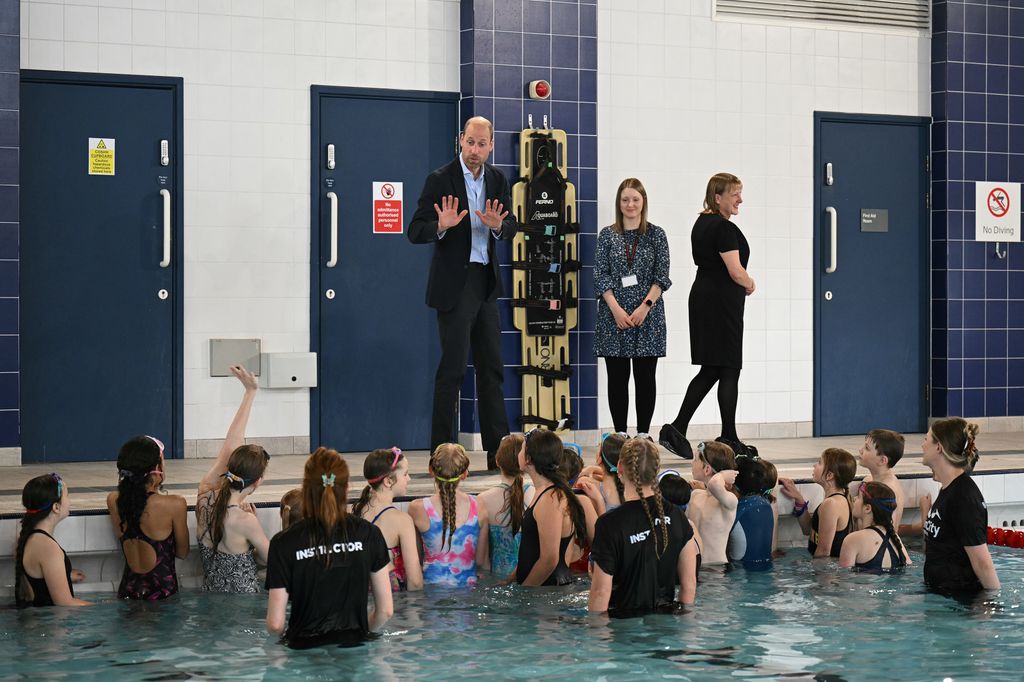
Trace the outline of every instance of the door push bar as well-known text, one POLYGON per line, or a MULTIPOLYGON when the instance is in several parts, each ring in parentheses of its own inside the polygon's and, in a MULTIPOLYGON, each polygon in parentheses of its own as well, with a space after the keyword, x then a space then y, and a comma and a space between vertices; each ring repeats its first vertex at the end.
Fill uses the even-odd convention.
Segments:
POLYGON ((335 192, 328 192, 327 197, 330 202, 330 258, 326 264, 326 267, 333 268, 337 265, 338 259, 338 234, 337 230, 338 224, 338 199, 335 192))
POLYGON ((160 194, 163 200, 163 242, 162 247, 163 255, 158 267, 166 268, 170 265, 171 259, 171 196, 169 190, 165 189, 161 189, 160 194))
POLYGON ((837 267, 837 213, 834 207, 828 206, 825 210, 830 214, 830 237, 831 241, 830 252, 830 264, 825 271, 830 274, 835 272, 837 267))

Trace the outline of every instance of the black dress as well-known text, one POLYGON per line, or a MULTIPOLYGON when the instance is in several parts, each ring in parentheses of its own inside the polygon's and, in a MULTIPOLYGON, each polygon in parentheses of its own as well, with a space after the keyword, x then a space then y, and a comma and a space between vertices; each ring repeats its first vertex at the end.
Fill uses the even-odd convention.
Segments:
POLYGON ((742 369, 743 318, 746 293, 744 288, 733 281, 720 254, 729 251, 739 251, 741 265, 746 269, 750 253, 748 242, 735 224, 718 214, 701 214, 695 223, 691 235, 693 257, 698 270, 689 295, 689 311, 691 358, 692 364, 742 369))

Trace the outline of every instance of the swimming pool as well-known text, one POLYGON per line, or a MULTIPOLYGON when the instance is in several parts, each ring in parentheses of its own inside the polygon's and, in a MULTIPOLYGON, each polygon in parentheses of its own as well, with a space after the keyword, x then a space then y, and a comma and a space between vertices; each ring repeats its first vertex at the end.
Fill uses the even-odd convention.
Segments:
POLYGON ((801 550, 790 550, 771 573, 704 571, 695 610, 679 616, 658 615, 609 622, 586 614, 587 582, 568 588, 489 587, 472 591, 431 590, 396 597, 396 615, 387 625, 382 639, 359 648, 289 651, 264 632, 265 596, 256 595, 208 595, 190 590, 163 604, 126 603, 108 599, 98 606, 72 611, 42 609, 0 610, 0 679, 51 679, 96 677, 141 680, 196 679, 534 679, 539 678, 627 680, 640 675, 676 679, 774 679, 780 677, 842 679, 1022 679, 1024 551, 992 548, 1003 587, 999 599, 966 604, 923 592, 920 553, 913 553, 915 564, 902 576, 857 575, 838 569, 835 563, 810 563, 801 550))

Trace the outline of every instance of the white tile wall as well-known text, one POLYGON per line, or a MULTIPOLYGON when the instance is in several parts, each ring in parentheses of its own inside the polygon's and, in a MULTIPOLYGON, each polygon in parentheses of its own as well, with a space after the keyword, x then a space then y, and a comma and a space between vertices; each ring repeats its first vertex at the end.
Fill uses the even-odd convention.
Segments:
MULTIPOLYGON (((215 337, 261 337, 266 352, 306 351, 309 347, 309 85, 313 84, 455 91, 459 89, 459 0, 94 0, 22 0, 21 60, 23 68, 179 76, 185 79, 185 439, 223 437, 241 395, 233 380, 208 377, 208 339, 215 337)), ((252 437, 309 434, 309 391, 262 391, 248 429, 252 437)))
MULTIPOLYGON (((651 2, 644 0, 614 0, 598 4, 599 224, 612 222, 616 187, 623 177, 636 176, 644 182, 650 199, 650 219, 669 231, 673 287, 665 296, 669 323, 668 357, 659 364, 659 397, 654 425, 673 419, 694 369, 690 366, 687 330, 687 293, 694 274, 689 244, 689 230, 699 210, 708 177, 719 171, 733 172, 744 181, 744 205, 736 220, 751 243, 750 271, 759 288, 746 307, 745 363, 737 420, 742 423, 811 421, 813 372, 812 292, 813 111, 929 115, 929 37, 711 20, 710 0, 651 2)), ((712 395, 694 417, 694 425, 719 422, 718 406, 712 395)), ((610 424, 603 379, 599 385, 600 424, 610 424)))

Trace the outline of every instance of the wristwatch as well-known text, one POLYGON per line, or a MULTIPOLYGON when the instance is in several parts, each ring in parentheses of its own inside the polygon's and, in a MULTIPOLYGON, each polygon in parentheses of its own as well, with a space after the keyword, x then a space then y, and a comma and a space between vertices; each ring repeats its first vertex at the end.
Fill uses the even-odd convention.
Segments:
POLYGON ((655 302, 650 299, 645 299, 644 304, 649 307, 653 307, 654 303, 655 302))

